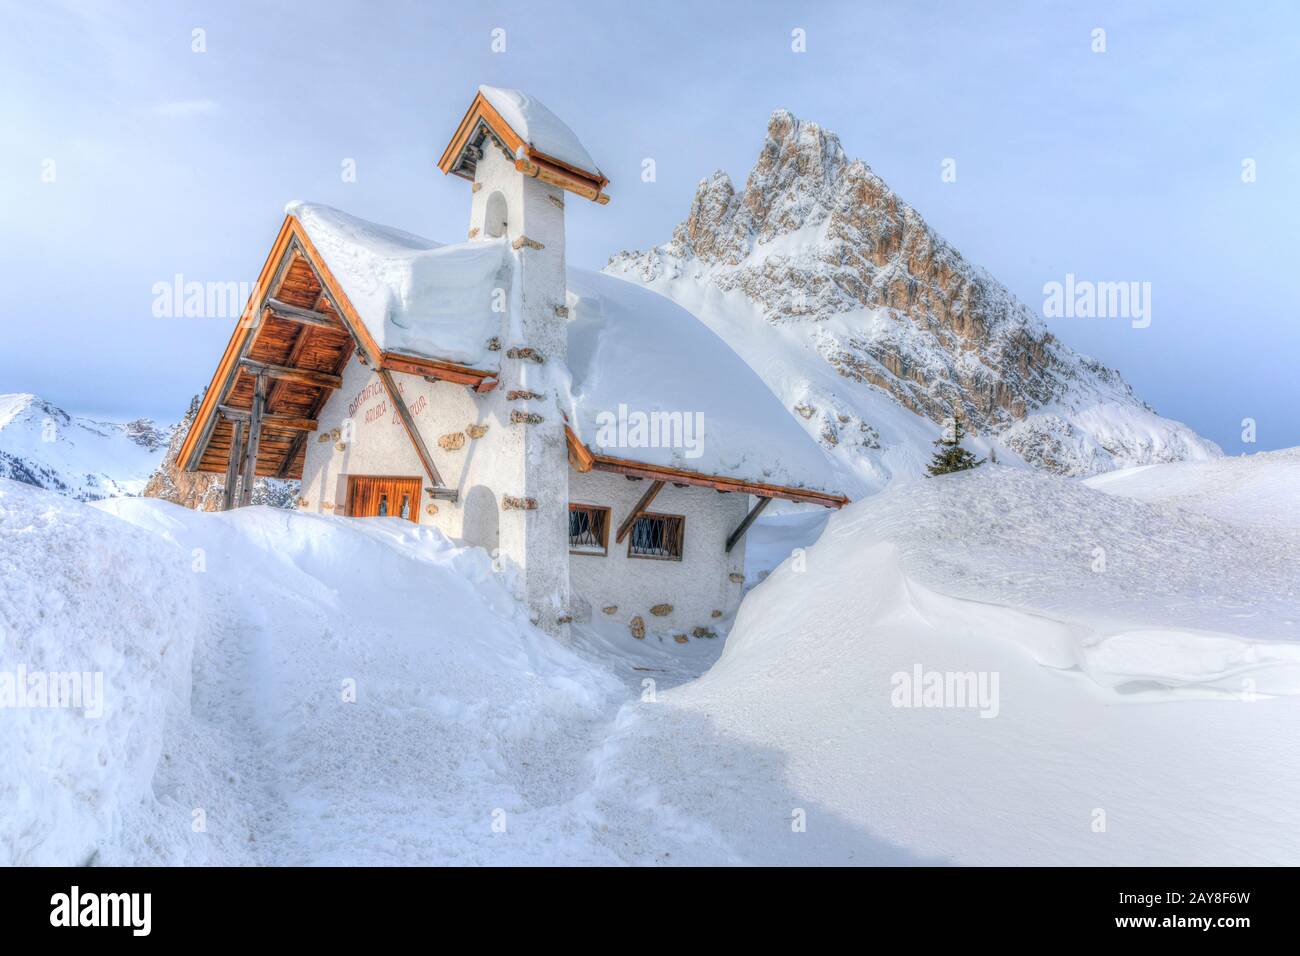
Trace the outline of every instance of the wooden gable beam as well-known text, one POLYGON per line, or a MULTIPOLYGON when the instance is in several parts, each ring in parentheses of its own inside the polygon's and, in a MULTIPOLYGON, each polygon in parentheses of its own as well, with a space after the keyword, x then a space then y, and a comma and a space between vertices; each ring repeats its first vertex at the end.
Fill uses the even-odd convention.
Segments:
MULTIPOLYGON (((283 430, 291 431, 314 432, 318 427, 318 422, 312 419, 304 419, 291 416, 267 413, 263 415, 261 419, 263 426, 283 430)), ((223 405, 218 407, 220 414, 225 418, 234 422, 248 421, 251 415, 251 410, 234 408, 230 406, 223 405)))
POLYGON ((772 499, 768 497, 761 497, 752 508, 738 527, 729 537, 726 542, 725 551, 730 554, 734 547, 743 537, 746 532, 763 511, 772 499))
POLYGON ((271 297, 267 299, 265 311, 270 313, 274 318, 307 326, 324 328, 334 331, 347 331, 341 323, 328 314, 314 310, 302 308, 271 297))
POLYGON ((619 527, 616 537, 616 543, 621 543, 632 528, 637 518, 646 511, 657 495, 661 491, 665 484, 664 480, 654 480, 650 486, 631 512, 619 527))
POLYGON ((341 376, 309 369, 295 368, 256 361, 248 358, 240 359, 240 367, 253 374, 276 380, 282 380, 307 385, 332 389, 341 388, 342 380, 341 376))

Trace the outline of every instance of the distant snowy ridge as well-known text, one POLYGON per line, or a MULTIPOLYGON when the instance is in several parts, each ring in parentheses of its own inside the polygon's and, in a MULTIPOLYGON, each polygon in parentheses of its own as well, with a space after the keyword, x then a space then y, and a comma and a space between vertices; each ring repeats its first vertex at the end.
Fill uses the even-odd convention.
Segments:
POLYGON ((122 424, 73 416, 52 403, 28 393, 0 394, 0 475, 86 501, 140 493, 162 456, 172 430, 144 418, 122 424))
POLYGON ((647 285, 695 312, 750 362, 838 462, 874 491, 894 475, 918 473, 938 424, 956 411, 990 448, 1001 448, 1038 467, 1065 475, 1091 475, 1119 467, 1217 457, 1221 450, 1181 423, 1162 418, 1137 397, 1118 372, 1061 344, 1034 313, 984 270, 969 263, 861 161, 848 160, 835 134, 780 109, 772 115, 758 160, 740 193, 722 170, 701 181, 687 216, 667 243, 646 251, 612 256, 606 272, 647 285))

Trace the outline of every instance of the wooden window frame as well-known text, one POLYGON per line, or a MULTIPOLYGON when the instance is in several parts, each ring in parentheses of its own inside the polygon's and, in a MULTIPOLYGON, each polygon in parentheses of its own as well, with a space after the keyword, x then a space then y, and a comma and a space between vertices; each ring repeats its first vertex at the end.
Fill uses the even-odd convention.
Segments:
POLYGON ((627 554, 628 559, 679 562, 683 560, 685 545, 685 526, 686 520, 684 515, 650 512, 646 511, 638 515, 628 533, 627 554), (635 536, 636 523, 646 518, 675 519, 680 521, 681 532, 680 537, 680 553, 675 556, 668 556, 637 554, 633 553, 632 546, 635 536))
POLYGON ((576 549, 570 546, 569 551, 570 555, 580 555, 600 557, 608 556, 608 546, 610 531, 610 524, 612 517, 610 507, 571 502, 568 509, 571 513, 576 510, 602 512, 604 516, 602 548, 602 552, 576 549))

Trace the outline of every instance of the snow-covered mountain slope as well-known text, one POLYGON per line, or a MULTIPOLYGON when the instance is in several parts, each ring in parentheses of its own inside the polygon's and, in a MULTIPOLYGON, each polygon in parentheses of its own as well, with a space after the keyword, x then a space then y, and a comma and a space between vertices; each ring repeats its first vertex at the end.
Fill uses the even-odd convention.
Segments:
POLYGON ((0 477, 9 477, 85 501, 121 495, 139 494, 162 457, 172 431, 145 418, 122 424, 75 417, 33 394, 0 394, 0 477))
POLYGON ((753 366, 865 491, 877 489, 896 474, 917 474, 942 421, 956 412, 983 438, 974 448, 1005 447, 1032 464, 1065 475, 1090 475, 1117 467, 1218 456, 1221 450, 1180 423, 1162 418, 1138 398, 1119 373, 1069 349, 987 272, 967 262, 861 161, 848 160, 835 134, 780 110, 773 114, 758 160, 740 193, 721 170, 700 183, 689 212, 668 243, 645 252, 625 252, 611 258, 607 272, 651 287, 684 305, 717 331, 753 366))

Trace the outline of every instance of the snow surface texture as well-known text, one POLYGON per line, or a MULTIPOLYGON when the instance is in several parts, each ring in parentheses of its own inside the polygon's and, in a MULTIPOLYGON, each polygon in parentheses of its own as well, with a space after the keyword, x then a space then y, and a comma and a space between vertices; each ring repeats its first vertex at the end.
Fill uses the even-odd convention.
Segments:
POLYGON ((1284 450, 1223 459, 1205 463, 1181 463, 1158 467, 1139 467, 1112 472, 1087 479, 1086 485, 1101 491, 1150 502, 1159 502, 1202 513, 1225 522, 1251 528, 1300 531, 1300 449, 1284 450))
POLYGON ((850 495, 878 490, 893 476, 919 474, 943 420, 957 411, 971 429, 973 449, 995 448, 1003 462, 1022 459, 1049 471, 1085 476, 1118 467, 1217 456, 1221 450, 1183 424, 1155 415, 1116 371, 1070 349, 1049 332, 1043 321, 988 273, 965 260, 863 162, 849 160, 834 133, 780 109, 773 114, 757 161, 739 192, 722 170, 701 181, 686 218, 663 246, 612 256, 607 272, 650 287, 688 308, 742 354, 848 475, 850 495))
MULTIPOLYGON (((647 463, 797 487, 839 490, 825 454, 789 416, 761 379, 723 340, 683 308, 638 286, 572 267, 568 272, 568 369, 550 375, 574 431, 594 450, 647 463), (622 404, 630 415, 668 412, 703 421, 702 445, 662 442, 634 447, 604 447, 599 443, 601 415, 616 417, 622 404)), ((516 257, 503 240, 477 240, 445 246, 360 219, 326 206, 292 202, 286 210, 299 219, 381 347, 493 369, 501 353, 486 350, 489 339, 504 334, 501 313, 492 310, 495 289, 508 285, 516 257)))
POLYGON ((128 494, 139 494, 162 458, 168 441, 168 430, 143 419, 124 424, 97 421, 73 416, 62 409, 31 394, 0 394, 0 475, 59 492, 83 501, 128 494))
POLYGON ((1179 864, 1295 864, 1300 858, 1300 698, 1300 680, 1295 629, 1300 610, 1293 572, 1300 554, 1294 538, 1247 533, 1186 511, 1106 497, 1063 479, 988 467, 963 475, 906 484, 833 515, 800 572, 787 560, 746 598, 719 662, 703 678, 660 694, 658 706, 629 709, 607 744, 610 786, 636 795, 649 817, 682 819, 682 841, 670 849, 676 862, 714 862, 723 848, 750 863, 1179 864), (997 715, 985 720, 976 708, 894 706, 895 675, 923 670, 999 676, 997 715), (1110 549, 1106 572, 1093 573, 1091 549, 1098 542, 1110 549), (807 832, 790 832, 802 812, 807 832))
POLYGON ((81 709, 0 706, 0 865, 86 864, 96 859, 97 848, 122 839, 124 813, 149 798, 167 720, 184 720, 190 700, 191 659, 195 637, 203 623, 193 614, 198 594, 190 556, 177 547, 82 504, 21 483, 0 479, 0 673, 15 681, 21 665, 28 675, 71 672, 103 675, 102 715, 86 716, 93 702, 83 697, 81 709))
MULTIPOLYGON (((995 468, 907 483, 832 515, 799 560, 785 560, 746 596, 728 639, 657 646, 603 620, 576 629, 573 651, 531 628, 483 553, 397 519, 350 520, 253 508, 203 515, 150 499, 118 499, 89 507, 3 481, 4 666, 31 652, 72 669, 86 659, 99 614, 132 641, 100 649, 106 668, 122 656, 109 705, 141 716, 94 726, 69 714, 0 714, 8 731, 0 832, 10 861, 130 863, 957 863, 1210 864, 1300 862, 1300 732, 1295 529, 1253 525, 1263 506, 1237 521, 1224 462, 1161 466, 1132 477, 1155 489, 1159 470, 1177 476, 1180 503, 1137 500, 1022 469, 995 468), (895 706, 895 676, 922 669, 998 676, 994 708, 895 706), (1106 548, 1106 569, 1096 572, 1095 546, 1106 548), (192 652, 193 691, 181 671, 192 652)), ((1239 487, 1293 508, 1297 451, 1240 462, 1239 487)), ((788 517, 763 546, 775 554, 805 533, 788 517)))
POLYGON ((593 159, 572 130, 543 104, 535 98, 520 90, 481 85, 478 90, 518 136, 536 150, 562 162, 599 177, 601 174, 593 159))

